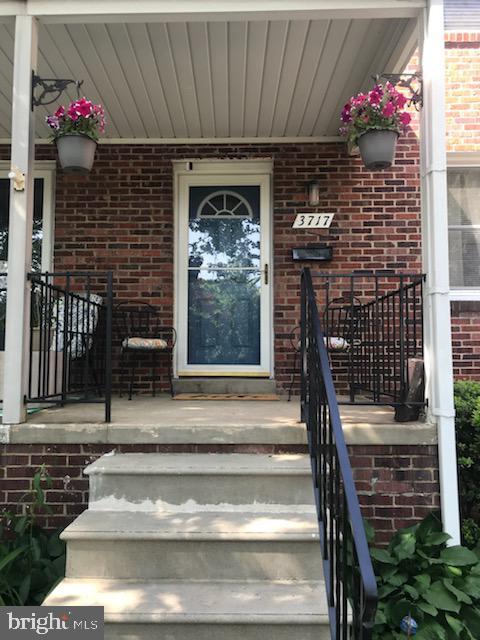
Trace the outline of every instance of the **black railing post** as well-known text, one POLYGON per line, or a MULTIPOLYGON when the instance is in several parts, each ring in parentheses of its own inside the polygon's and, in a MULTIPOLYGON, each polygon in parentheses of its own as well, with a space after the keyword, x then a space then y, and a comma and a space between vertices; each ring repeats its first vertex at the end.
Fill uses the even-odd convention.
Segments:
POLYGON ((306 377, 306 330, 307 320, 306 297, 305 269, 301 277, 301 331, 300 354, 301 380, 301 421, 305 423, 306 419, 307 382, 306 377))
POLYGON ((403 401, 407 390, 406 373, 406 365, 407 367, 405 349, 405 299, 404 280, 404 276, 400 274, 399 303, 399 328, 400 350, 399 356, 400 364, 400 395, 396 400, 403 401))
POLYGON ((105 422, 111 422, 111 407, 112 385, 112 325, 113 303, 113 276, 112 272, 107 272, 107 293, 106 316, 106 337, 105 360, 105 422))

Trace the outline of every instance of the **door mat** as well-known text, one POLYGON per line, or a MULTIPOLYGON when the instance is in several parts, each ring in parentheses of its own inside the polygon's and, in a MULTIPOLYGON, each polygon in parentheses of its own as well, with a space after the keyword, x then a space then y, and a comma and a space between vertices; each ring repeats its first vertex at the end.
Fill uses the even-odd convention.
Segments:
POLYGON ((213 394, 191 393, 179 393, 181 394, 175 395, 173 399, 182 401, 189 400, 212 400, 216 401, 220 400, 231 401, 276 401, 280 400, 279 396, 275 394, 213 394))

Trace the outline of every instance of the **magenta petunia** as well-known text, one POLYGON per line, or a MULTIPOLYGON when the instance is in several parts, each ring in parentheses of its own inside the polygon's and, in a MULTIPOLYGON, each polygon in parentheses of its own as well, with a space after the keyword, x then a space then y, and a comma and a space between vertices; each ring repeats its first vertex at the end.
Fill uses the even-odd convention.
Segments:
POLYGON ((393 115, 395 111, 395 107, 393 103, 394 102, 388 101, 384 106, 382 110, 382 115, 388 118, 389 118, 393 115))
POLYGON ((403 112, 399 115, 399 119, 402 125, 407 126, 411 121, 411 115, 407 112, 403 112))
POLYGON ((55 112, 54 115, 55 117, 59 118, 64 116, 66 111, 64 106, 59 106, 55 112))
POLYGON ((377 105, 381 102, 382 96, 379 92, 374 89, 375 90, 370 91, 368 95, 369 102, 373 105, 377 105))

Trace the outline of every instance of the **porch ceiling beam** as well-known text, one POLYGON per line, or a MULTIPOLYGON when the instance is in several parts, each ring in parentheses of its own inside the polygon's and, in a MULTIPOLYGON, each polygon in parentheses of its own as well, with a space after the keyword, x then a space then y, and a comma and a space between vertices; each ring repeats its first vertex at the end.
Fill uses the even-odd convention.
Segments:
POLYGON ((84 0, 80 2, 72 2, 64 0, 30 0, 16 1, 12 0, 0 4, 0 16, 23 15, 36 16, 46 23, 84 22, 87 15, 90 22, 200 21, 235 20, 305 19, 404 18, 416 17, 426 5, 426 0, 223 0, 138 0, 134 3, 130 0, 84 0))

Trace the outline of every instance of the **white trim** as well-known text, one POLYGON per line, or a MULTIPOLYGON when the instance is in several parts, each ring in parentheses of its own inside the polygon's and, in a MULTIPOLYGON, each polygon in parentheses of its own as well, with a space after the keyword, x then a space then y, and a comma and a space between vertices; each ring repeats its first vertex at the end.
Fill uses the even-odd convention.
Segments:
POLYGON ((467 168, 471 167, 480 166, 480 151, 472 151, 470 152, 451 152, 447 153, 447 170, 449 166, 450 167, 460 168, 463 167, 467 168))
POLYGON ((25 187, 23 191, 17 191, 10 187, 8 253, 8 263, 4 366, 7 373, 4 379, 3 400, 3 420, 5 424, 14 424, 24 422, 26 417, 24 399, 28 368, 30 333, 29 329, 30 309, 30 288, 27 279, 27 272, 31 263, 31 254, 34 194, 35 124, 35 117, 31 107, 32 85, 32 71, 37 68, 38 50, 38 24, 36 18, 23 15, 16 18, 15 30, 12 101, 12 129, 11 164, 25 174, 25 187))
MULTIPOLYGON (((340 143, 346 141, 340 136, 309 136, 297 137, 291 136, 289 137, 244 137, 210 138, 102 138, 98 141, 100 145, 154 145, 193 145, 230 144, 293 144, 340 143)), ((36 144, 51 144, 50 140, 46 138, 36 138, 36 144)), ((0 138, 0 144, 11 144, 11 138, 0 138)))
POLYGON ((428 6, 419 22, 420 59, 423 71, 424 105, 420 115, 420 132, 421 154, 420 160, 422 227, 422 262, 424 271, 427 275, 424 292, 425 388, 428 401, 428 420, 437 424, 438 436, 440 496, 443 528, 451 537, 450 544, 460 544, 460 527, 456 448, 450 302, 449 279, 447 181, 445 114, 445 78, 443 0, 428 0, 428 6))
MULTIPOLYGON (((55 179, 56 163, 52 161, 36 161, 34 167, 34 178, 42 178, 44 181, 43 204, 42 210, 43 220, 42 260, 41 271, 49 271, 53 270, 54 264, 54 239, 55 217, 55 179)), ((10 166, 10 162, 6 161, 0 161, 0 179, 7 179, 10 166)))
POLYGON ((425 0, 229 0, 228 3, 217 0, 144 0, 101 0, 84 0, 80 2, 67 2, 63 0, 25 0, 21 2, 8 1, 0 4, 0 15, 30 15, 42 18, 42 22, 84 22, 87 16, 90 22, 175 21, 237 20, 280 19, 284 17, 302 19, 402 18, 416 17, 425 6, 425 0))
POLYGON ((453 301, 480 301, 480 288, 478 289, 450 289, 450 299, 453 303, 453 301))
POLYGON ((174 292, 174 324, 178 335, 175 358, 174 373, 176 377, 180 374, 192 375, 196 372, 204 374, 207 370, 211 375, 254 374, 273 378, 273 268, 271 183, 272 161, 193 161, 183 160, 173 162, 174 169, 175 235, 174 257, 175 263, 174 292), (188 187, 195 185, 232 185, 232 180, 235 185, 257 184, 261 187, 260 197, 262 240, 261 270, 266 262, 269 266, 269 280, 268 285, 261 279, 261 356, 259 365, 188 365, 187 359, 188 320, 187 316, 188 274, 185 268, 188 227, 185 223, 185 217, 188 212, 188 187))

